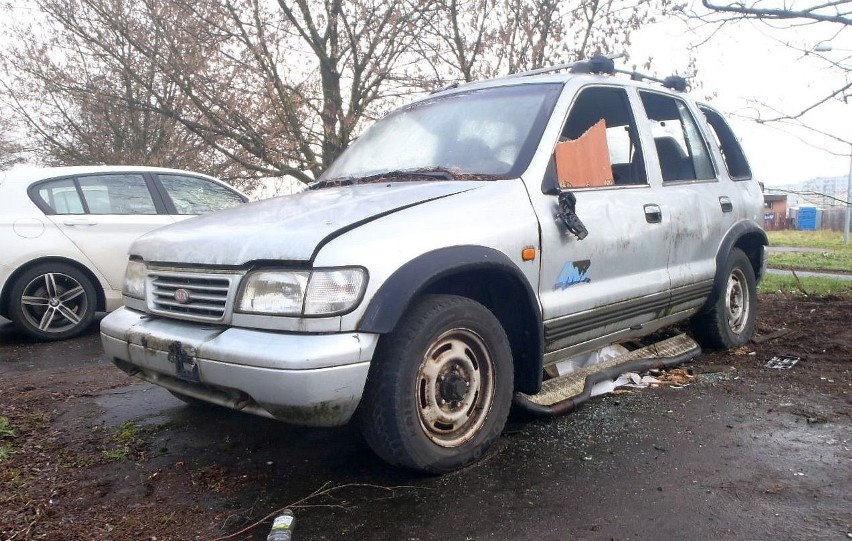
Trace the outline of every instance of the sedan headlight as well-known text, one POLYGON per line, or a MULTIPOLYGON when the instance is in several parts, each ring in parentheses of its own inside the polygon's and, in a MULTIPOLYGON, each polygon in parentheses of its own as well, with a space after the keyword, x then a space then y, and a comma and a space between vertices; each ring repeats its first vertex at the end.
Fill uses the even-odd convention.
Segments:
POLYGON ((354 308, 361 299, 366 283, 366 271, 361 268, 340 268, 336 269, 321 269, 310 271, 258 271, 247 275, 238 304, 238 311, 243 312, 291 316, 327 316, 345 313, 354 308))
POLYGON ((145 294, 146 266, 142 261, 136 260, 130 260, 126 268, 124 284, 122 290, 123 295, 134 298, 144 300, 145 294))

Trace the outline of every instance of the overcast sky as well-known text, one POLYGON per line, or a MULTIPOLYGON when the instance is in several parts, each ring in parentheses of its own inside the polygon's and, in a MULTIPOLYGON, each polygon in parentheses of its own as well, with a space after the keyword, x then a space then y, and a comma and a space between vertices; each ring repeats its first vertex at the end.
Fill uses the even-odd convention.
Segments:
MULTIPOLYGON (((795 113, 826 96, 846 81, 846 72, 830 66, 829 60, 850 66, 849 58, 852 53, 852 31, 846 30, 837 35, 837 26, 818 24, 792 29, 773 29, 757 22, 742 22, 725 27, 704 44, 698 45, 711 33, 709 28, 689 31, 682 21, 669 19, 663 22, 648 26, 637 33, 629 50, 634 60, 652 57, 652 70, 663 76, 677 72, 685 74, 690 55, 694 55, 697 65, 697 87, 692 92, 695 97, 710 96, 710 103, 733 117, 732 122, 745 147, 754 170, 767 185, 781 184, 823 176, 845 176, 849 172, 850 146, 818 135, 808 130, 776 123, 770 127, 738 118, 760 116, 767 118, 776 115, 763 103, 787 113, 795 113), (831 46, 832 51, 804 54, 820 43, 831 46)), ((852 99, 848 105, 836 99, 804 117, 807 125, 821 131, 831 133, 845 141, 852 141, 852 99)))

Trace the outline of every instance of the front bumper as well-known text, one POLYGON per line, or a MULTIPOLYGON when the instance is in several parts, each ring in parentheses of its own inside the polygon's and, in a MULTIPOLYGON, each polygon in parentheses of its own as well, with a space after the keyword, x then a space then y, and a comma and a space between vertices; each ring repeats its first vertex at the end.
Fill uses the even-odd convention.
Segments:
POLYGON ((362 333, 312 334, 283 333, 190 323, 151 316, 125 307, 105 316, 101 323, 101 336, 105 352, 122 370, 173 391, 205 401, 296 424, 308 426, 333 426, 345 424, 352 416, 362 395, 369 367, 379 335, 362 333))

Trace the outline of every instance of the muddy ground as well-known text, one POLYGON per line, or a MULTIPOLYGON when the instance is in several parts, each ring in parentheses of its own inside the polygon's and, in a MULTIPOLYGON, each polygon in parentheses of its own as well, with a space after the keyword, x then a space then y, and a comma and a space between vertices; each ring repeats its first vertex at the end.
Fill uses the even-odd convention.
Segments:
POLYGON ((459 472, 441 477, 424 477, 388 468, 371 454, 354 429, 302 429, 222 409, 188 407, 161 389, 125 376, 103 357, 95 329, 87 336, 59 344, 35 344, 0 322, 0 415, 9 421, 0 425, 0 540, 32 539, 73 540, 265 539, 270 520, 231 536, 285 505, 296 509, 295 540, 465 540, 668 539, 841 540, 852 536, 852 300, 763 297, 758 338, 762 341, 730 353, 704 354, 688 365, 696 375, 686 387, 634 391, 592 399, 579 412, 550 421, 512 420, 486 460, 459 472), (778 354, 799 356, 802 360, 790 370, 765 369, 766 361, 778 354))

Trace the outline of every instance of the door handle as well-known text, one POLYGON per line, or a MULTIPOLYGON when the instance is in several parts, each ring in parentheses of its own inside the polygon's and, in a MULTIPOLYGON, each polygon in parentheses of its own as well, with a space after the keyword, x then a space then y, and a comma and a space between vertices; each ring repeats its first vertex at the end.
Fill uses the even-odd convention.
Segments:
POLYGON ((97 224, 97 221, 91 219, 85 218, 75 218, 71 219, 67 219, 63 220, 63 224, 69 226, 93 226, 97 224))
POLYGON ((662 215, 661 208, 656 204, 645 204, 644 207, 645 218, 648 223, 662 223, 662 215))
POLYGON ((733 204, 728 196, 719 196, 719 200, 721 208, 724 213, 732 212, 733 208, 733 204))

